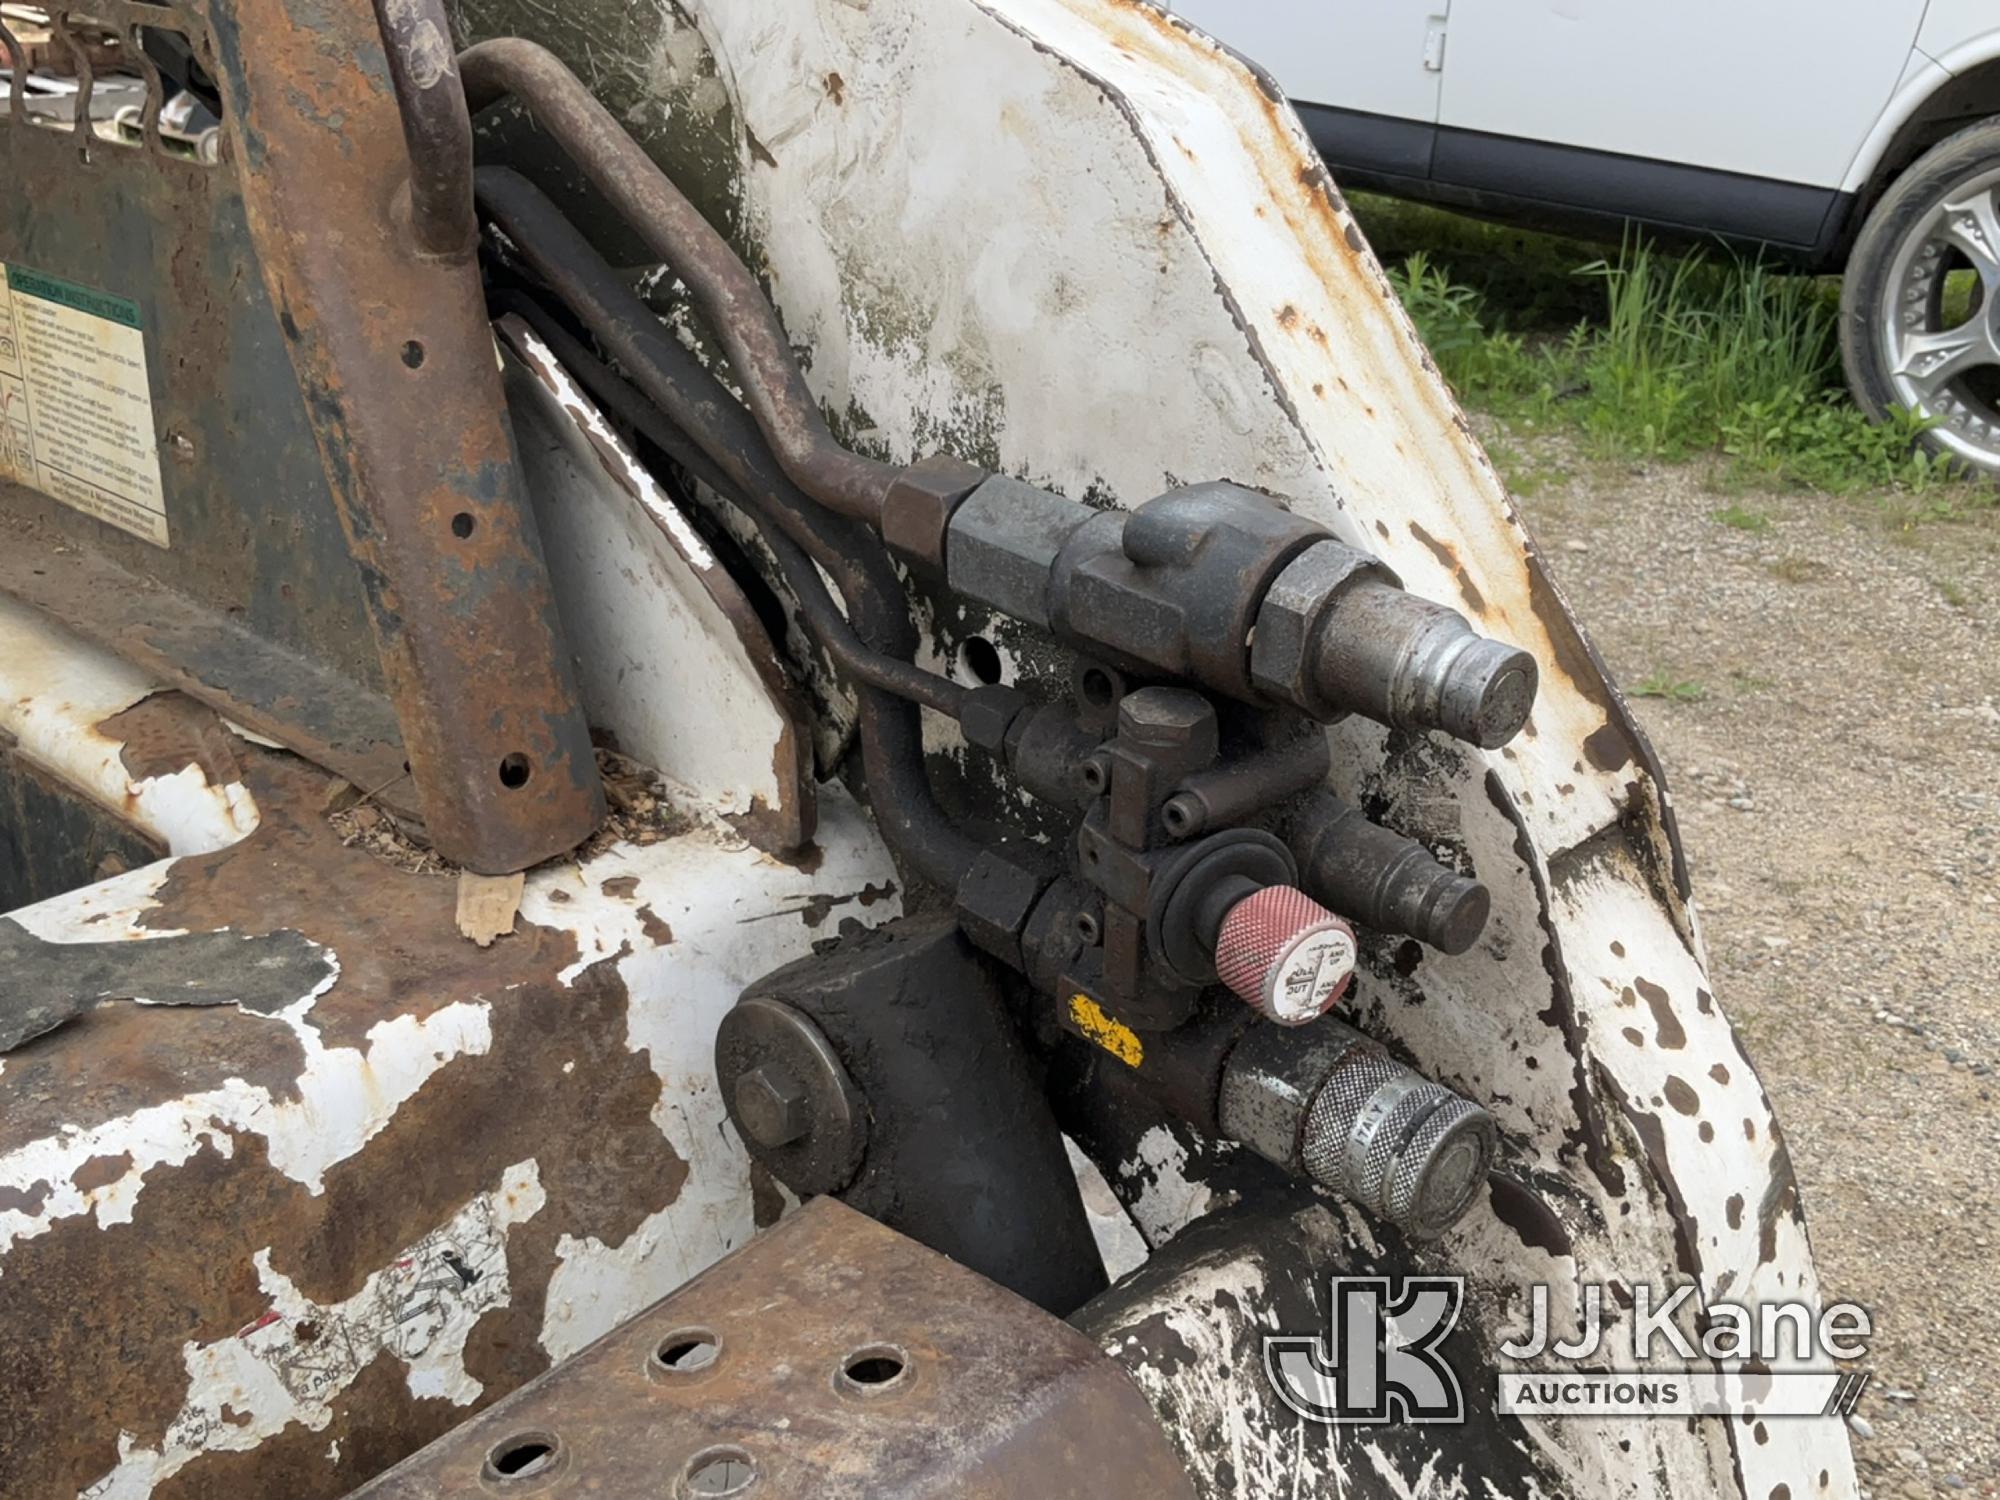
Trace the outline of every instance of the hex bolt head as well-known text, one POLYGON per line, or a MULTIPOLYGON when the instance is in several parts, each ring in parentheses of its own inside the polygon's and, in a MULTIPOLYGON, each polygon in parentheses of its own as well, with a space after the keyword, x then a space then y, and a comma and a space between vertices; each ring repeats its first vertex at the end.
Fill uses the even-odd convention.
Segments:
POLYGON ((1148 748, 1176 750, 1212 747, 1218 736, 1214 707, 1201 694, 1181 688, 1147 687, 1127 695, 1119 705, 1119 731, 1137 744, 1148 748))
POLYGON ((781 1068, 768 1064, 751 1069, 737 1080, 733 1094, 737 1117, 754 1143, 770 1150, 803 1137, 810 1126, 807 1095, 801 1085, 781 1068))

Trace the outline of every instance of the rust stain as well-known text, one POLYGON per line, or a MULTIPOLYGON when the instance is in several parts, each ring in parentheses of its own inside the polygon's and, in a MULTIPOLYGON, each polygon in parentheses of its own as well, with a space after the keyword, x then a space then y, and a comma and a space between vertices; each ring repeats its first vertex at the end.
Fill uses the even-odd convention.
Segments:
POLYGON ((1455 548, 1434 536, 1412 519, 1408 524, 1411 533, 1454 576, 1466 605, 1474 614, 1485 615, 1486 603, 1484 596, 1472 579, 1455 548))
POLYGON ((1633 756, 1632 739, 1621 724, 1608 720, 1584 740, 1583 749, 1586 757, 1596 769, 1606 772, 1614 772, 1631 763, 1633 756))
POLYGON ((1639 994, 1645 998, 1656 1023, 1658 1044, 1665 1049, 1678 1050, 1685 1046, 1687 1039, 1685 1031, 1674 1012, 1670 995, 1661 987, 1640 976, 1635 981, 1639 994))
POLYGON ((221 1087, 231 1076, 267 1090, 274 1099, 293 1103, 304 1056, 294 1031, 226 1006, 166 1010, 137 1006, 102 1006, 72 1020, 59 1038, 54 1034, 10 1055, 0 1085, 0 1152, 57 1135, 66 1125, 86 1130, 153 1104, 221 1087))
POLYGON ((213 710, 177 690, 157 693, 95 725, 97 731, 122 744, 120 760, 133 781, 177 774, 191 764, 199 767, 210 786, 224 786, 240 779, 240 770, 234 748, 236 741, 213 710))
MULTIPOLYGON (((651 1121, 662 1087, 647 1055, 626 1047, 628 998, 613 957, 590 967, 567 989, 555 977, 577 952, 572 934, 525 923, 503 959, 456 940, 449 889, 342 847, 318 814, 331 779, 287 757, 249 751, 246 777, 266 816, 258 832, 229 850, 177 862, 148 920, 164 928, 295 926, 342 957, 342 976, 310 1016, 332 1045, 363 1047, 379 1022, 469 1000, 489 1006, 491 1048, 444 1063, 359 1151, 327 1169, 319 1195, 272 1166, 263 1136, 231 1132, 227 1155, 206 1139, 184 1163, 149 1169, 129 1222, 101 1228, 88 1216, 67 1218, 13 1248, 0 1281, 0 1363, 21 1374, 0 1389, 0 1425, 22 1493, 72 1493, 119 1463, 119 1434, 158 1447, 189 1393, 182 1345, 225 1340, 270 1313, 251 1256, 259 1250, 312 1301, 345 1301, 396 1255, 496 1184, 508 1164, 533 1160, 547 1203, 509 1231, 506 1250, 512 1302, 480 1318, 466 1342, 466 1366, 493 1400, 547 1366, 539 1341, 545 1291, 565 1233, 615 1246, 678 1196, 689 1170, 651 1121), (144 1296, 106 1295, 106 1289, 141 1285, 144 1296)), ((303 1060, 290 1029, 231 1011, 101 1010, 14 1060, 0 1083, 0 1138, 31 1139, 70 1121, 113 1119, 238 1073, 288 1096, 303 1060)), ((157 1494, 335 1496, 463 1418, 465 1409, 411 1396, 399 1361, 371 1368, 333 1403, 341 1459, 327 1459, 330 1434, 292 1430, 246 1453, 201 1455, 157 1494)), ((86 1163, 78 1179, 108 1181, 114 1162, 86 1163)))
POLYGON ((16 1211, 29 1215, 37 1214, 50 1195, 53 1186, 44 1179, 26 1190, 10 1185, 0 1185, 0 1212, 16 1211))
POLYGON ((317 1431, 296 1423, 248 1451, 212 1454, 154 1488, 152 1500, 207 1500, 230 1495, 302 1496, 326 1493, 326 1472, 333 1470, 356 1477, 372 1474, 400 1460, 411 1437, 427 1433, 422 1442, 441 1435, 463 1420, 467 1411, 441 1398, 411 1396, 402 1363, 385 1351, 364 1367, 349 1388, 329 1404, 332 1417, 326 1428, 317 1431), (407 1422, 388 1429, 378 1425, 374 1414, 396 1403, 407 1406, 412 1414, 407 1422), (338 1463, 328 1456, 337 1444, 338 1463))
POLYGON ((134 1160, 129 1151, 115 1154, 105 1154, 92 1156, 78 1166, 71 1176, 72 1183, 80 1191, 87 1194, 99 1188, 121 1180, 132 1168, 134 1160))
POLYGON ((656 946, 668 946, 675 940, 670 925, 656 914, 650 904, 644 904, 637 908, 635 915, 644 936, 656 946))
POLYGON ((1787 1215, 1796 1223, 1802 1222, 1796 1181, 1788 1150, 1782 1139, 1777 1139, 1771 1161, 1771 1176, 1758 1208, 1759 1238, 1759 1259, 1761 1264, 1769 1264, 1776 1259, 1776 1240, 1778 1221, 1787 1215))

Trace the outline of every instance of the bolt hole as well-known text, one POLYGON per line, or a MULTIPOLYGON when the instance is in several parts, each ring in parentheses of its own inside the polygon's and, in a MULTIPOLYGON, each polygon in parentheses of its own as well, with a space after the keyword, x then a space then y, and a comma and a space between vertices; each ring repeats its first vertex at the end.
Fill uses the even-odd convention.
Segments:
POLYGON ((522 788, 528 781, 533 769, 528 757, 519 752, 512 752, 503 757, 499 765, 498 776, 502 785, 510 790, 522 788))
POLYGON ((1181 833, 1186 831, 1190 823, 1190 818, 1186 809, 1176 803, 1169 803, 1164 810, 1163 816, 1166 827, 1172 832, 1181 833))
POLYGON ((1093 847, 1085 850, 1084 857, 1086 864, 1095 865, 1099 862, 1099 851, 1093 847))
POLYGON ((468 512, 459 512, 452 517, 450 524, 453 534, 460 539, 468 538, 473 534, 476 524, 475 518, 468 512))
POLYGON ((702 1329, 683 1329, 669 1334, 655 1350, 654 1360, 661 1369, 676 1374, 692 1374, 708 1369, 719 1355, 719 1342, 713 1333, 702 1329))
POLYGON ((1075 931, 1085 945, 1095 945, 1100 937, 1100 928, 1097 920, 1092 914, 1082 913, 1075 918, 1075 931))
POLYGON ((1003 665, 998 649, 991 641, 983 637, 973 636, 964 641, 959 648, 958 663, 962 674, 982 685, 998 685, 1003 679, 1003 665))
POLYGON ((1106 784, 1106 778, 1103 767, 1095 761, 1084 762, 1081 774, 1082 781, 1085 788, 1093 793, 1102 792, 1106 784))
POLYGON ((1103 708, 1110 706, 1116 697, 1116 686, 1110 674, 1102 668, 1092 667, 1085 670, 1080 677, 1080 690, 1087 703, 1094 707, 1103 708))
POLYGON ((851 1394, 869 1396, 881 1393, 902 1382, 908 1371, 907 1357, 901 1349, 885 1344, 864 1347, 849 1354, 841 1365, 839 1385, 851 1394))
POLYGON ((490 1448, 485 1461, 486 1477, 502 1481, 522 1480, 548 1473, 557 1461, 561 1450, 560 1440, 553 1434, 545 1431, 529 1431, 512 1435, 490 1448))
POLYGON ((425 363, 426 351, 424 346, 420 341, 412 339, 405 342, 401 350, 401 359, 405 366, 412 370, 420 368, 425 363))
POLYGON ((704 1449, 691 1459, 683 1475, 681 1490, 684 1495, 707 1497, 737 1495, 748 1489, 757 1478, 757 1468, 745 1450, 731 1445, 704 1449))

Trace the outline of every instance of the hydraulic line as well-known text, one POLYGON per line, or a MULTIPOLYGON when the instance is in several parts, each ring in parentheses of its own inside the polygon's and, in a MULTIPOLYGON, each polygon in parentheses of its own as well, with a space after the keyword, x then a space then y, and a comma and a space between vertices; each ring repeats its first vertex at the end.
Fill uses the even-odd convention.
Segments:
POLYGON ((385 41, 384 53, 400 109, 411 164, 410 195, 411 229, 421 252, 441 258, 470 257, 478 243, 472 200, 473 140, 467 105, 460 90, 451 86, 450 72, 435 68, 449 44, 450 28, 441 0, 374 0, 374 10, 385 41))
MULTIPOLYGON (((522 175, 503 168, 480 168, 475 176, 478 202, 529 265, 646 396, 677 428, 693 437, 741 490, 757 489, 772 501, 772 519, 831 574, 852 610, 860 593, 903 596, 892 569, 869 532, 810 503, 777 467, 756 422, 677 339, 546 196, 522 175)), ((855 616, 864 638, 879 651, 906 657, 915 647, 915 633, 901 607, 874 616, 890 634, 878 638, 855 616)))
POLYGON ((465 99, 474 114, 509 94, 519 99, 594 185, 684 283, 726 354, 752 414, 783 471, 807 494, 842 515, 877 525, 885 492, 900 469, 853 453, 838 443, 803 378, 783 328, 753 274, 688 199, 564 64, 545 48, 521 38, 481 41, 458 56, 465 99))
POLYGON ((917 871, 950 892, 981 851, 937 806, 924 775, 922 736, 916 707, 870 677, 890 677, 942 712, 955 713, 964 689, 904 663, 917 641, 902 589, 878 543, 858 526, 805 503, 779 467, 750 416, 665 328, 578 232, 530 182, 509 170, 488 168, 476 173, 477 199, 528 263, 625 371, 647 403, 710 461, 723 495, 825 568, 845 601, 854 633, 874 658, 868 673, 858 672, 859 735, 872 808, 886 840, 917 871))
POLYGON ((587 350, 539 305, 526 297, 505 299, 503 305, 526 320, 567 371, 576 377, 599 406, 631 427, 702 483, 751 519, 772 553, 810 628, 836 665, 857 682, 878 688, 955 719, 969 690, 951 680, 868 647, 835 602, 813 560, 784 529, 776 517, 785 509, 744 489, 715 463, 705 450, 638 391, 587 350))

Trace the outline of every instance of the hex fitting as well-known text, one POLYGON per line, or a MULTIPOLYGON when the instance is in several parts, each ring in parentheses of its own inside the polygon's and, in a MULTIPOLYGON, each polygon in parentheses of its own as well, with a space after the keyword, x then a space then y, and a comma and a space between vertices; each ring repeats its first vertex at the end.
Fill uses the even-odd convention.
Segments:
POLYGON ((747 1139, 764 1148, 777 1148, 797 1140, 809 1129, 809 1102, 803 1088, 781 1065, 768 1064, 751 1068, 737 1079, 733 1093, 734 1114, 747 1139))
POLYGON ((1045 631, 1052 627, 1051 579, 1058 558, 1069 538, 1100 512, 1004 475, 983 482, 954 507, 947 523, 945 569, 950 589, 1045 631))
POLYGON ((797 1008, 767 997, 744 997, 722 1018, 715 1041, 716 1080, 730 1119, 752 1155, 800 1197, 838 1191, 852 1181, 861 1164, 868 1140, 868 1107, 819 1026, 797 1008))
POLYGON ((915 568, 940 578, 946 573, 946 538, 951 519, 958 505, 990 476, 987 471, 947 455, 929 455, 899 471, 883 495, 880 528, 883 540, 898 557, 915 568))
POLYGON ((1292 1032, 1265 1024, 1250 1028, 1225 1061, 1218 1111, 1222 1132, 1288 1170, 1299 1173, 1420 1239, 1435 1237, 1463 1216, 1476 1200, 1497 1152, 1497 1127, 1488 1112, 1451 1090, 1428 1080, 1391 1058, 1381 1046, 1341 1022, 1326 1018, 1292 1032))
POLYGON ((1317 719, 1330 720, 1341 716, 1345 709, 1324 697, 1316 681, 1315 665, 1328 614, 1347 589, 1372 580, 1394 587, 1397 577, 1377 559, 1330 538, 1310 546, 1281 571, 1259 604, 1250 650, 1251 678, 1256 689, 1274 699, 1294 705, 1317 719))
POLYGON ((947 507, 942 479, 935 495, 913 481, 897 504, 898 550, 925 558, 939 549, 930 520, 945 514, 942 545, 948 586, 956 592, 1043 630, 1112 665, 1147 676, 1183 679, 1246 702, 1288 703, 1323 721, 1355 711, 1389 725, 1447 733, 1491 749, 1518 733, 1532 707, 1538 674, 1528 653, 1478 636, 1457 612, 1406 593, 1385 564, 1328 536, 1323 528, 1259 492, 1220 482, 1189 486, 1157 497, 1133 511, 1099 511, 1005 476, 995 476, 947 507))
POLYGON ((1277 577, 1260 605, 1251 646, 1251 676, 1259 691, 1325 720, 1351 711, 1396 727, 1441 731, 1486 748, 1496 748, 1517 734, 1532 707, 1538 680, 1535 662, 1528 652, 1479 636, 1456 611, 1405 592, 1388 569, 1365 554, 1328 539, 1306 550, 1277 577))

